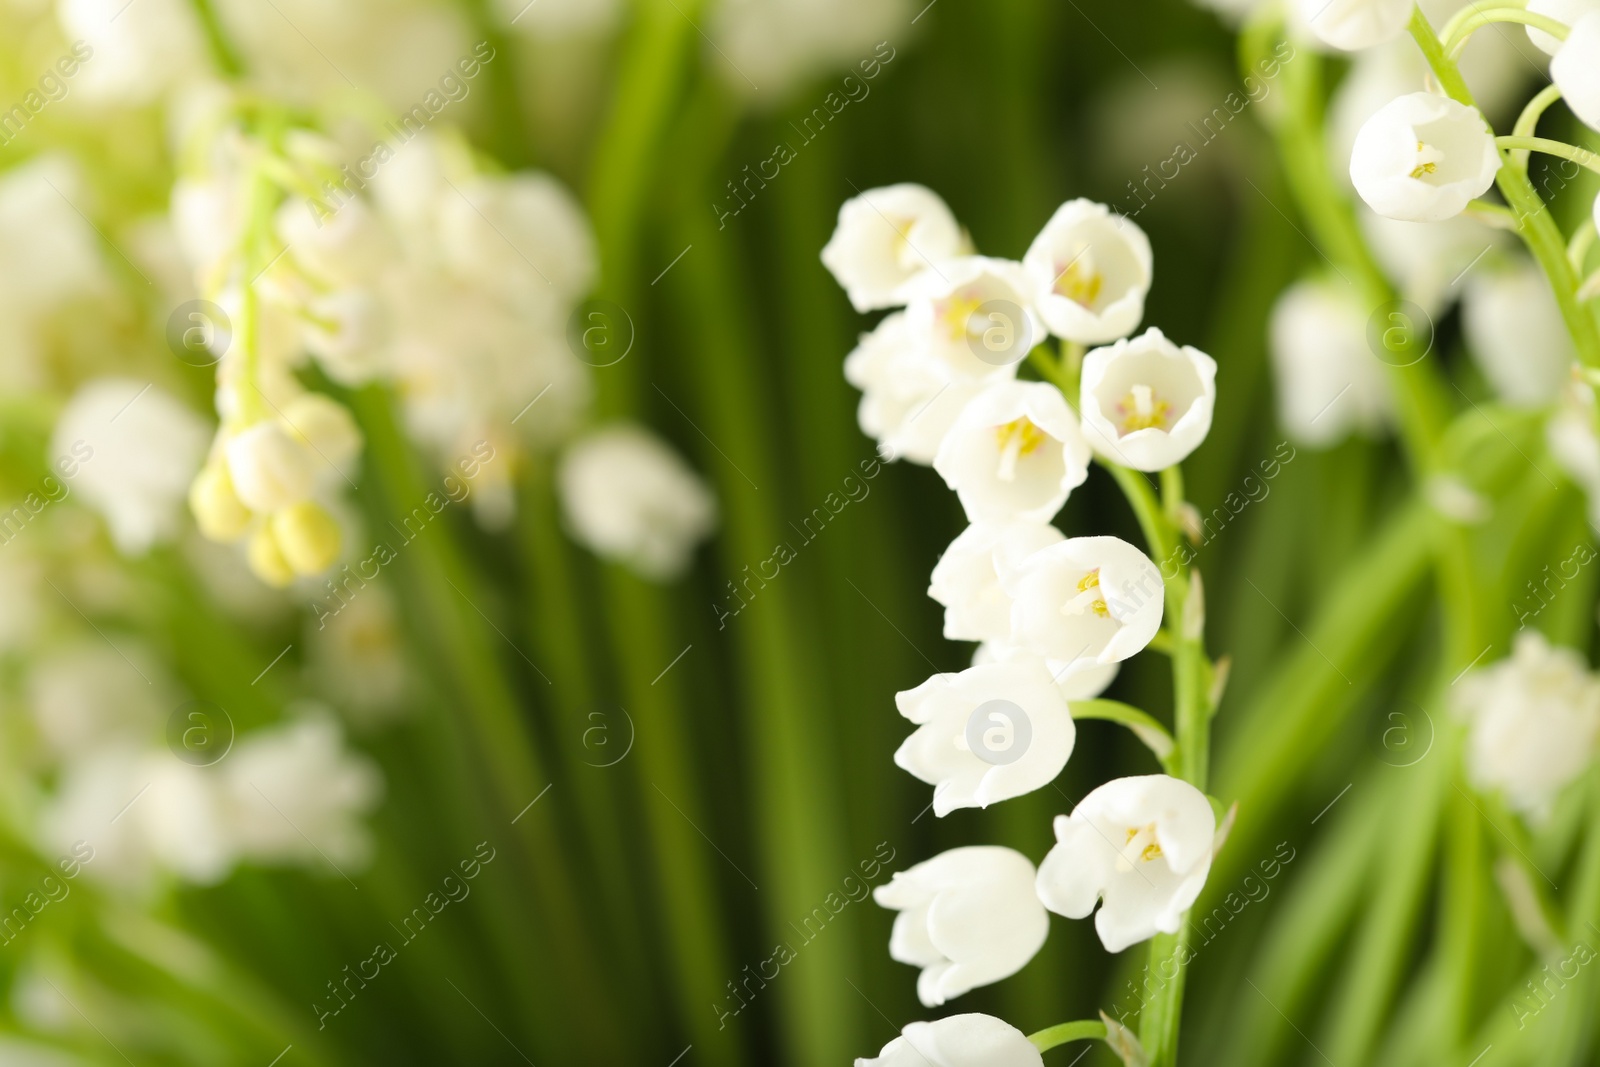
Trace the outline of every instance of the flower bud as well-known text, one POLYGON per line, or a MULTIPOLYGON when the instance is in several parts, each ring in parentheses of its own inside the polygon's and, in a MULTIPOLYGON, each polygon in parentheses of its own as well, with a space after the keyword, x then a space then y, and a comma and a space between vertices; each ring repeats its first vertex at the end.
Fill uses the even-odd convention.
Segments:
POLYGON ((294 571, 285 559, 269 526, 263 526, 252 536, 247 547, 247 561, 251 570, 261 581, 275 588, 286 588, 294 579, 294 571))
POLYGON ((272 535, 282 559, 295 575, 313 575, 325 570, 337 559, 342 541, 341 531, 336 521, 322 506, 310 501, 304 501, 272 516, 269 524, 272 535))
POLYGON ((233 437, 226 446, 225 453, 229 473, 238 498, 252 510, 265 513, 277 512, 307 498, 313 489, 315 454, 302 440, 295 440, 277 421, 269 420, 255 424, 233 437))
POLYGON ((1551 78, 1574 114, 1590 128, 1600 129, 1600 11, 1591 11, 1575 21, 1566 40, 1552 58, 1550 65, 1551 78))
POLYGON ((230 544, 244 535, 251 518, 251 513, 238 498, 225 462, 213 459, 200 471, 189 489, 189 504, 201 533, 210 540, 230 544))
POLYGON ((291 438, 304 444, 329 465, 342 472, 361 451, 362 436, 347 408, 322 393, 305 393, 282 408, 282 419, 289 429, 291 438))

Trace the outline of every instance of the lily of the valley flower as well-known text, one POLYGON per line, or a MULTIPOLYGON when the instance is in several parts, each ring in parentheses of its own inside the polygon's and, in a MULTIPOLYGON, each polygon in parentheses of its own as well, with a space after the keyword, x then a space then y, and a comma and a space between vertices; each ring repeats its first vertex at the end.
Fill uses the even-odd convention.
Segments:
POLYGON ((891 882, 874 889, 876 903, 898 911, 891 934, 890 955, 894 960, 923 968, 917 985, 919 999, 926 1007, 935 1007, 972 989, 1011 976, 1027 964, 1044 944, 1048 931, 1048 914, 1035 893, 1035 871, 1029 859, 1012 849, 995 846, 968 846, 953 849, 893 876, 891 882))
POLYGON ((1413 0, 1299 0, 1300 11, 1307 25, 1320 40, 1336 48, 1348 51, 1357 51, 1373 47, 1398 37, 1405 30, 1413 9, 1413 0))
POLYGON ((1127 218, 1113 215, 1105 205, 1078 198, 1061 205, 1029 248, 1022 262, 1028 273, 1035 305, 1051 334, 1082 344, 1098 344, 1125 337, 1136 328, 1143 315, 1145 297, 1152 282, 1153 259, 1147 236, 1127 218))
POLYGON ((292 430, 274 418, 257 423, 231 436, 223 447, 233 487, 240 501, 252 511, 269 514, 297 504, 311 495, 316 480, 318 460, 314 451, 303 439, 297 439, 292 430))
POLYGON ((1011 636, 1011 596, 1001 587, 1000 567, 1015 565, 1038 550, 1065 539, 1055 527, 1044 523, 973 524, 953 541, 932 571, 928 595, 945 606, 944 636, 950 640, 1007 641, 1011 636))
POLYGON ((1015 641, 1047 660, 1073 665, 1108 664, 1126 660, 1146 647, 1160 628, 1164 610, 1164 589, 1159 569, 1140 549, 1112 535, 1071 538, 1041 549, 1000 576, 1013 601, 1011 621, 1015 641))
POLYGON ((1351 153, 1350 174, 1358 194, 1375 212, 1390 218, 1409 221, 1439 222, 1457 215, 1491 186, 1502 162, 1492 133, 1478 110, 1438 94, 1419 91, 1397 98, 1371 116, 1356 137, 1351 153))
POLYGON ((1038 895, 1048 909, 1069 918, 1086 918, 1101 901, 1095 927, 1107 951, 1117 952, 1160 933, 1177 933, 1182 916, 1202 890, 1211 865, 1216 827, 1215 815, 1205 795, 1188 783, 1164 774, 1115 779, 1090 792, 1068 816, 1057 816, 1054 826, 1057 842, 1040 866, 1037 882, 1038 895))
POLYGON ((961 807, 981 807, 1038 789, 1052 781, 1067 763, 1075 741, 1075 729, 1067 703, 1045 664, 1038 657, 972 667, 958 673, 935 675, 916 688, 896 694, 897 710, 918 727, 895 752, 895 764, 934 787, 933 810, 941 817, 961 807))
POLYGON ((1394 406, 1383 366, 1367 345, 1367 313, 1345 286, 1320 280, 1298 282, 1283 292, 1273 310, 1268 328, 1280 422, 1291 440, 1315 448, 1330 447, 1355 432, 1371 434, 1386 425, 1394 406))
POLYGON ((859 312, 902 305, 909 299, 911 285, 929 271, 937 272, 945 263, 964 253, 965 239, 959 225, 942 199, 922 185, 904 183, 866 191, 842 204, 836 229, 821 254, 822 260, 859 312))
POLYGON ((913 343, 957 375, 965 377, 993 377, 1012 370, 1044 336, 1043 325, 1033 307, 1030 277, 1022 265, 1013 261, 979 256, 966 256, 947 262, 938 269, 924 274, 911 286, 907 314, 913 343))
POLYGON ((945 436, 934 459, 934 468, 957 494, 971 522, 1049 521, 1062 507, 1071 491, 1086 480, 1090 453, 1077 420, 1057 388, 1040 382, 1003 381, 989 386, 971 400, 945 436))
MULTIPOLYGON (((923 465, 931 464, 941 441, 968 401, 983 387, 980 379, 957 377, 913 343, 905 312, 896 312, 886 316, 872 332, 863 335, 844 363, 845 378, 863 393, 858 408, 858 421, 862 431, 878 441, 880 454, 891 460, 902 458, 923 465)), ((1014 366, 1003 369, 996 377, 1014 375, 1014 366)))
POLYGON ((1510 658, 1474 672, 1461 681, 1457 707, 1470 721, 1466 757, 1468 773, 1478 789, 1501 791, 1513 809, 1538 819, 1547 814, 1561 789, 1580 775, 1593 762, 1600 733, 1600 683, 1576 650, 1551 646, 1539 632, 1525 629, 1518 636, 1510 658))
POLYGON ((1541 269, 1531 259, 1523 257, 1510 267, 1477 271, 1467 279, 1467 293, 1462 303, 1463 323, 1471 354, 1497 394, 1508 403, 1525 407, 1542 407, 1555 401, 1569 376, 1576 355, 1553 295, 1541 269))
POLYGON ((932 1022, 917 1022, 907 1025, 900 1036, 888 1043, 875 1058, 856 1058, 854 1067, 1005 1067, 1043 1067, 1042 1055, 1021 1031, 992 1016, 974 1013, 951 1016, 932 1022))
POLYGON ((602 557, 619 560, 649 579, 665 582, 686 570, 694 547, 714 529, 717 502, 701 478, 666 444, 643 428, 621 425, 594 432, 571 447, 561 462, 558 483, 567 526, 575 539, 602 557))
MULTIPOLYGON (((1526 7, 1530 13, 1545 16, 1571 27, 1587 13, 1600 10, 1600 0, 1530 0, 1526 7)), ((1525 28, 1530 41, 1547 54, 1553 56, 1560 50, 1562 42, 1545 31, 1530 25, 1525 28)))
POLYGON ((1112 462, 1143 471, 1156 471, 1180 462, 1203 441, 1210 428, 1215 397, 1216 364, 1208 355, 1189 346, 1175 346, 1154 326, 1138 337, 1088 352, 1083 363, 1080 398, 1084 434, 1093 450, 1112 462))
MULTIPOLYGON (((1069 702, 1098 698, 1115 679, 1120 669, 1120 663, 1098 664, 1088 661, 1073 663, 1045 660, 1046 666, 1053 676, 1062 695, 1069 702)), ((1036 654, 1024 647, 1009 641, 985 641, 974 650, 972 666, 987 664, 1012 662, 1022 659, 1038 658, 1036 654)))
POLYGON ((1550 72, 1552 80, 1575 115, 1591 128, 1600 129, 1600 11, 1591 11, 1577 19, 1571 27, 1568 37, 1551 59, 1550 72))

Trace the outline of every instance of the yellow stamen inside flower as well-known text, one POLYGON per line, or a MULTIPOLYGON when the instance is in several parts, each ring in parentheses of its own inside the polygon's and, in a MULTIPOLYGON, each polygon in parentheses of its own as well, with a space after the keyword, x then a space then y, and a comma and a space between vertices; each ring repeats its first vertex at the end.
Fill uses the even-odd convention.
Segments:
POLYGON ((1054 287, 1055 292, 1087 309, 1092 310, 1102 291, 1104 284, 1104 276, 1094 269, 1087 252, 1083 252, 1061 269, 1054 287))
POLYGON ((1084 577, 1080 580, 1077 587, 1079 592, 1083 592, 1090 588, 1099 587, 1099 568, 1094 568, 1086 573, 1084 577))
POLYGON ((940 309, 940 321, 952 341, 963 341, 969 336, 972 319, 982 305, 982 301, 969 294, 961 293, 952 296, 944 301, 940 309))
POLYGON ((1420 180, 1425 174, 1433 174, 1437 172, 1439 160, 1443 158, 1442 153, 1419 140, 1417 144, 1417 151, 1418 165, 1410 172, 1409 177, 1420 180))
POLYGON ((1121 432, 1125 434, 1149 428, 1167 429, 1167 421, 1174 407, 1170 402, 1158 399, 1151 386, 1145 385, 1134 385, 1123 401, 1116 405, 1116 409, 1121 417, 1121 432))
POLYGON ((1135 855, 1139 862, 1148 863, 1164 855, 1156 837, 1156 825, 1152 822, 1140 827, 1127 828, 1126 832, 1127 836, 1119 858, 1118 866, 1124 870, 1132 868, 1135 855))
POLYGON ((997 441, 1000 451, 1000 458, 997 476, 1001 481, 1010 482, 1015 480, 1018 460, 1035 452, 1049 439, 1047 434, 1029 419, 1024 416, 996 428, 997 441))

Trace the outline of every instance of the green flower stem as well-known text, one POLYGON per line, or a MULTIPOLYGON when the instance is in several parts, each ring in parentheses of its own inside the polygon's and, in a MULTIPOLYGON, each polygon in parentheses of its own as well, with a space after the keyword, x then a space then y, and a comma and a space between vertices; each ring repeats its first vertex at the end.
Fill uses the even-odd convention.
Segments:
POLYGON ((1482 10, 1471 4, 1449 22, 1441 35, 1444 53, 1453 62, 1458 59, 1475 30, 1497 23, 1514 23, 1526 25, 1541 30, 1562 41, 1566 40, 1569 30, 1565 24, 1551 17, 1537 14, 1520 8, 1497 8, 1482 10))
MULTIPOLYGON (((1513 127, 1513 136, 1522 137, 1534 136, 1539 122, 1546 110, 1562 97, 1562 90, 1552 83, 1535 95, 1523 109, 1513 127)), ((1519 149, 1510 153, 1510 158, 1526 172, 1529 155, 1528 151, 1519 149)))
POLYGON ((1496 136, 1496 145, 1502 149, 1514 149, 1539 152, 1560 157, 1576 163, 1595 173, 1600 174, 1600 156, 1583 148, 1552 139, 1532 136, 1513 136, 1496 136))
POLYGON ((1114 700, 1095 699, 1070 702, 1071 717, 1075 720, 1095 719, 1117 722, 1128 727, 1152 752, 1170 774, 1172 769, 1169 761, 1175 750, 1175 744, 1171 735, 1158 720, 1136 707, 1114 700))
MULTIPOLYGON (((1566 256, 1565 242, 1547 207, 1532 186, 1524 172, 1517 166, 1502 166, 1495 180, 1510 207, 1520 219, 1519 233, 1546 274, 1581 361, 1590 368, 1600 367, 1600 333, 1592 316, 1575 298, 1579 280, 1566 256)), ((1451 97, 1464 104, 1476 106, 1470 91, 1454 62, 1447 56, 1421 9, 1415 9, 1410 26, 1410 32, 1441 85, 1451 97)))
POLYGON ((1058 1024, 1037 1032, 1028 1036, 1028 1040, 1041 1052, 1072 1042, 1086 1040, 1106 1040, 1107 1028, 1104 1022, 1092 1020, 1082 1020, 1058 1024))

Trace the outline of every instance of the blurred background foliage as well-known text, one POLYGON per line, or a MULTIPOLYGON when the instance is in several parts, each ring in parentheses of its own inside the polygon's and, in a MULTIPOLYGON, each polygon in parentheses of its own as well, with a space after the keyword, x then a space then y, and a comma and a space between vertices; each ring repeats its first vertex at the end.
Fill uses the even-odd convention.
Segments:
MULTIPOLYGON (((942 194, 985 254, 1018 258, 1057 203, 1082 195, 1128 211, 1134 183, 1239 83, 1235 36, 1212 12, 1174 0, 1132 5, 950 0, 899 11, 881 35, 894 59, 810 142, 795 133, 855 59, 747 93, 697 27, 708 15, 689 0, 638 0, 612 31, 573 42, 526 33, 482 0, 451 11, 499 52, 458 121, 475 147, 507 169, 544 168, 578 193, 600 239, 600 296, 625 310, 634 341, 626 360, 594 371, 599 414, 645 421, 703 471, 718 496, 722 527, 682 581, 655 586, 564 538, 548 457, 519 463, 513 526, 488 533, 455 508, 384 573, 401 625, 404 714, 384 729, 351 730, 384 777, 370 865, 350 874, 243 864, 222 882, 134 894, 84 878, 0 954, 6 1063, 679 1063, 848 1063, 919 1017, 912 970, 887 959, 891 914, 866 901, 824 904, 950 846, 995 841, 1039 859, 1051 844, 1050 820, 1102 780, 1153 770, 1149 756, 1113 725, 1088 722, 1058 788, 939 820, 925 810, 929 792, 890 762, 906 731, 892 694, 967 663, 971 649, 943 641, 926 575, 964 523, 957 502, 929 469, 890 464, 808 544, 797 528, 873 456, 839 366, 868 322, 853 313, 817 259, 842 201, 871 186, 914 180, 942 194), (397 924, 485 841, 494 854, 463 899, 405 944, 397 924), (399 956, 320 1029, 318 1003, 383 941, 399 956), (795 157, 732 218, 726 188, 784 142, 795 157), (785 541, 797 557, 730 618, 730 589, 785 541), (750 981, 782 945, 793 955, 774 978, 750 981)), ((1502 842, 1457 790, 1447 723, 1432 698, 1439 652, 1428 543, 1432 528, 1391 442, 1357 438, 1320 452, 1303 448, 1200 552, 1214 652, 1233 662, 1215 744, 1216 793, 1243 806, 1198 912, 1209 911, 1276 856, 1282 869, 1201 953, 1190 981, 1183 1054, 1188 1063, 1309 1063, 1325 1047, 1337 1062, 1454 1063, 1533 965, 1489 871, 1502 842)), ((1323 266, 1258 113, 1277 105, 1275 84, 1138 215, 1157 257, 1147 319, 1220 363, 1216 426, 1187 469, 1190 500, 1207 516, 1280 450, 1265 340, 1268 314, 1285 284, 1323 266)), ((213 372, 173 362, 159 340, 169 310, 117 252, 130 220, 165 210, 175 171, 159 106, 54 107, 0 154, 7 170, 48 149, 79 158, 112 286, 56 319, 49 380, 5 399, 0 464, 7 499, 33 490, 62 398, 91 371, 142 366, 200 411, 209 410, 213 372)), ((216 596, 192 538, 125 561, 93 530, 52 513, 58 532, 37 550, 103 632, 137 636, 186 696, 222 704, 242 730, 275 721, 296 698, 339 699, 317 678, 315 632, 299 602, 242 618, 216 596)), ((993 1012, 1026 1031, 1127 1003, 1144 954, 1107 958, 1086 925, 1055 921, 1046 949, 1018 976, 962 998, 958 1010, 993 1012)), ((399 423, 389 389, 321 384, 355 410, 369 449, 353 501, 374 529, 407 512, 437 478, 399 423)), ((9 657, 3 899, 21 898, 55 865, 31 822, 54 779, 27 755, 28 658, 9 657)), ((1485 548, 1512 588, 1587 534, 1580 498, 1516 472, 1503 494, 1546 518, 1522 540, 1485 548)), ((1533 846, 1544 870, 1591 914, 1600 898, 1591 781, 1533 846)), ((20 98, 63 42, 47 11, 21 3, 5 13, 0 99, 20 98)), ((1066 534, 1137 531, 1113 483, 1096 473, 1059 519, 1066 534)), ((1538 624, 1567 643, 1590 644, 1595 574, 1586 570, 1538 624)), ((1562 1063, 1593 1059, 1592 974, 1559 1005, 1562 1063)), ((1475 400, 1491 403, 1450 319, 1441 319, 1433 359, 1475 400)), ((1165 715, 1171 684, 1148 656, 1108 694, 1165 715)), ((251 47, 199 0, 240 77, 252 77, 251 47)), ((380 10, 355 29, 384 52, 390 27, 380 10)), ((1343 65, 1308 54, 1294 61, 1336 80, 1343 65)), ((1520 447, 1539 453, 1537 430, 1507 422, 1520 447)), ((1501 653, 1516 616, 1509 608, 1494 639, 1501 653)))

